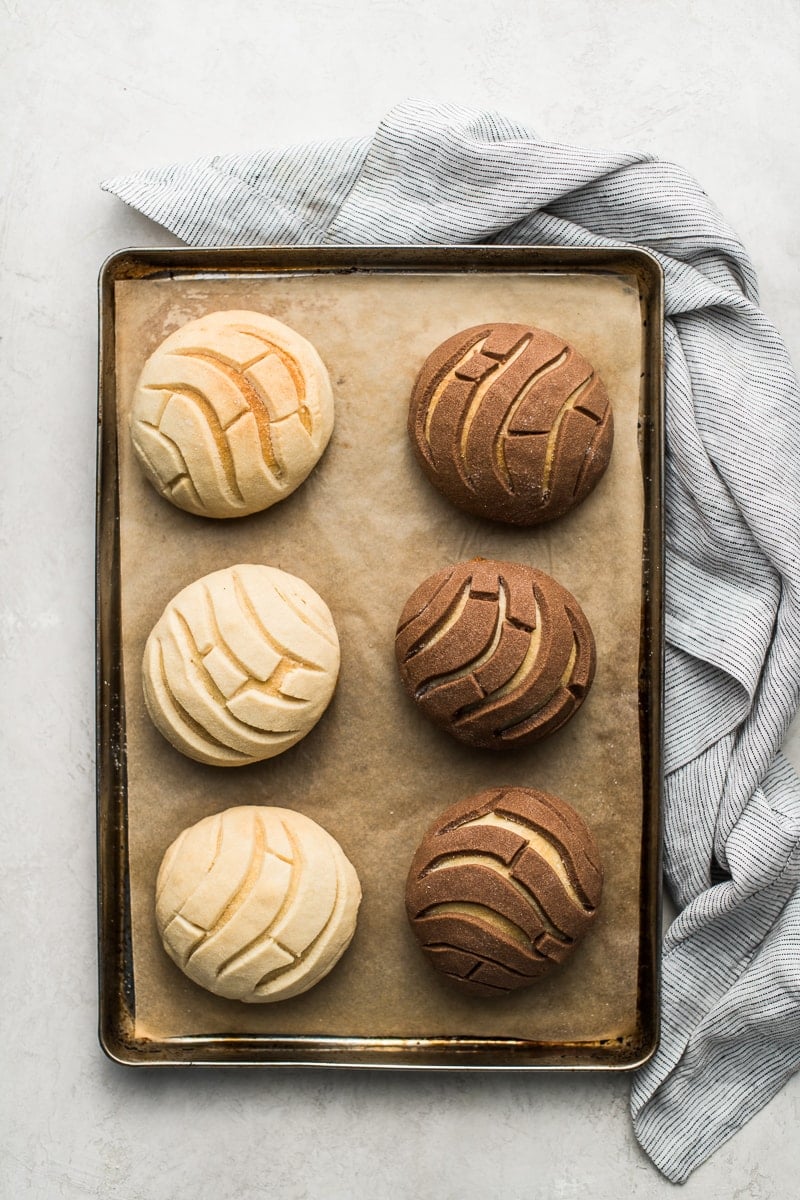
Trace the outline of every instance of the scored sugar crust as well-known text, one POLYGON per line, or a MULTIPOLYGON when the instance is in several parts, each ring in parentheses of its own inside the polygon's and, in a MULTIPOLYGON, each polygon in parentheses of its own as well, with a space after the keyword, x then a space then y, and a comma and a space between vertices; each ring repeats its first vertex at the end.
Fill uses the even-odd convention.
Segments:
POLYGON ((403 684, 423 714, 455 737, 472 746, 501 750, 534 742, 560 728, 581 705, 592 683, 596 662, 595 643, 589 623, 574 596, 549 575, 526 564, 476 559, 443 568, 423 582, 413 593, 402 611, 395 639, 396 658, 403 684))
POLYGON ((276 568, 260 564, 241 564, 211 573, 187 586, 170 601, 147 639, 143 661, 143 687, 147 709, 156 727, 176 748, 197 761, 216 766, 239 766, 273 757, 297 743, 316 724, 331 699, 336 684, 340 660, 339 642, 331 613, 317 593, 302 580, 276 568))
POLYGON ((261 511, 292 493, 306 478, 323 453, 331 435, 334 413, 333 395, 327 371, 312 343, 284 324, 261 313, 245 311, 214 312, 186 324, 164 340, 145 363, 134 394, 130 419, 131 440, 145 475, 162 496, 184 510, 205 517, 230 518, 261 511))
POLYGON ((434 486, 459 507, 474 515, 521 525, 533 525, 561 516, 583 500, 593 489, 608 466, 613 442, 613 416, 605 386, 588 361, 556 334, 523 324, 487 323, 456 333, 433 351, 424 364, 412 392, 408 420, 409 435, 421 467, 434 486))
POLYGON ((462 990, 480 996, 497 996, 533 983, 569 956, 595 919, 601 895, 603 876, 598 847, 587 825, 569 804, 551 795, 528 787, 491 788, 448 808, 426 833, 412 861, 406 887, 406 908, 410 924, 429 962, 462 990))
POLYGON ((180 969, 197 984, 218 995, 248 1003, 264 1003, 285 999, 308 990, 330 971, 353 938, 361 895, 358 875, 336 840, 316 822, 294 810, 265 806, 241 806, 207 817, 181 833, 164 855, 156 883, 156 921, 164 948, 180 969))

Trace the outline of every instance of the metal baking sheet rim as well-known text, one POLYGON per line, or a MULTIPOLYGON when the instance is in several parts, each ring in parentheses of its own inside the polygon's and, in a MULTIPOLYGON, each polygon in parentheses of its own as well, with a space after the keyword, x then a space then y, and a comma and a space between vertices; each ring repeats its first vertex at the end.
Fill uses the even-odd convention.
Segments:
POLYGON ((477 1070, 632 1070, 646 1062, 657 1048, 659 1034, 663 657, 663 274, 657 259, 646 251, 628 247, 593 249, 553 246, 347 247, 183 248, 131 248, 114 253, 102 266, 99 281, 99 329, 96 551, 96 668, 99 1041, 112 1061, 131 1066, 257 1066, 477 1070), (187 1036, 156 1041, 136 1037, 127 848, 127 812, 124 703, 120 641, 119 501, 117 472, 114 285, 117 280, 156 277, 338 272, 431 273, 522 272, 563 274, 591 271, 633 275, 638 283, 642 313, 644 371, 641 396, 640 447, 645 493, 640 678, 644 810, 641 869, 641 930, 636 1034, 631 1037, 580 1043, 456 1037, 407 1038, 187 1036))

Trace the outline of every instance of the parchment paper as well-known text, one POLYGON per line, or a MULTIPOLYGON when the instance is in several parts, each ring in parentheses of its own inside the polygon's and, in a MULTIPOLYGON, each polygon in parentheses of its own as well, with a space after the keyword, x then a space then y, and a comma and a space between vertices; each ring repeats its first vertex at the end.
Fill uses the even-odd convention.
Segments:
POLYGON ((641 316, 635 280, 599 274, 237 276, 128 281, 116 284, 123 656, 127 721, 128 803, 136 1037, 242 1033, 379 1037, 515 1037, 580 1043, 635 1033, 642 812, 637 682, 642 563, 643 491, 637 441, 642 353, 641 316), (330 447, 309 479, 292 497, 260 515, 217 522, 183 513, 158 496, 137 469, 126 422, 137 374, 156 345, 185 321, 225 308, 262 310, 290 324, 315 344, 332 376, 337 418, 330 447), (535 323, 559 333, 593 363, 604 379, 614 406, 615 442, 610 468, 594 493, 568 517, 527 532, 463 515, 429 486, 413 459, 405 429, 409 391, 426 354, 452 332, 488 320, 535 323), (601 915, 569 963, 532 987, 495 1001, 460 995, 423 960, 404 915, 404 883, 411 857, 424 831, 443 807, 482 788, 502 784, 534 785, 562 796, 583 814, 597 836, 606 873, 601 915), (153 891, 161 856, 180 830, 212 812, 243 803, 298 807, 337 837, 359 873, 364 895, 355 939, 327 979, 299 998, 261 1006, 214 998, 184 977, 163 952, 154 924, 153 891), (168 601, 184 586, 210 571, 241 562, 266 562, 305 578, 330 605, 340 636, 343 666, 333 703, 316 728, 299 745, 269 762, 229 770, 196 764, 168 745, 150 722, 142 698, 141 661, 145 639, 168 601), (395 668, 392 639, 399 614, 412 588, 443 565, 476 555, 529 562, 553 575, 575 594, 591 622, 599 649, 596 681, 582 709, 561 731, 535 746, 503 756, 467 749, 427 723, 405 697, 395 668))

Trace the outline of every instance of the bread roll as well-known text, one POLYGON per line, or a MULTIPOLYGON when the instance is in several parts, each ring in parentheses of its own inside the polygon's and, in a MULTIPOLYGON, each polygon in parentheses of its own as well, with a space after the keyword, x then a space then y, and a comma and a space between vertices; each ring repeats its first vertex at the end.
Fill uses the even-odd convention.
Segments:
POLYGON ((314 821, 296 811, 275 807, 243 806, 209 816, 183 832, 164 854, 156 884, 156 920, 164 948, 181 970, 194 982, 217 995, 249 1003, 263 1003, 285 999, 308 990, 331 970, 353 938, 361 895, 357 874, 336 840, 314 821))
POLYGON ((443 568, 423 582, 410 597, 401 614, 394 645, 401 678, 411 698, 428 719, 470 746, 500 750, 526 745, 554 732, 566 722, 582 704, 594 678, 596 655, 591 627, 575 598, 552 577, 526 564, 476 559, 443 568))
POLYGON ((329 609, 306 582, 272 566, 242 564, 211 573, 187 586, 169 603, 147 639, 143 662, 144 696, 149 714, 159 730, 176 748, 197 761, 218 766, 242 765, 273 757, 294 745, 310 731, 329 703, 336 685, 340 659, 338 637, 329 609))
POLYGON ((563 515, 583 500, 596 485, 608 465, 613 441, 613 418, 606 389, 590 364, 558 335, 523 324, 489 323, 458 332, 433 351, 423 366, 412 393, 408 421, 409 434, 420 465, 431 482, 457 506, 474 515, 519 525, 534 525, 563 515))
POLYGON ((411 926, 429 962, 463 991, 482 996, 496 996, 532 984, 569 956, 595 919, 601 895, 603 876, 598 847, 586 823, 567 802, 530 787, 491 788, 450 807, 438 817, 423 839, 410 867, 406 890, 406 909, 411 926))
POLYGON ((263 510, 292 493, 306 478, 326 448, 333 426, 333 397, 328 374, 315 348, 306 339, 279 321, 254 311, 214 312, 185 325, 165 339, 145 363, 133 400, 130 423, 133 444, 144 473, 160 494, 185 511, 208 517, 231 518, 263 510))

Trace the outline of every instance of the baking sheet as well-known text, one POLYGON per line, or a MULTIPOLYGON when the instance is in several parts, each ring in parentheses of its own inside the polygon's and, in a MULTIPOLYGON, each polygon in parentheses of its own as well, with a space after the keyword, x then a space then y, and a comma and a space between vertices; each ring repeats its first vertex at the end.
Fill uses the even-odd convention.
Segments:
POLYGON ((651 880, 643 887, 643 847, 653 839, 648 755, 643 758, 640 680, 645 495, 640 448, 642 378, 647 375, 640 286, 635 275, 587 264, 583 270, 460 272, 176 272, 116 280, 113 286, 118 471, 120 620, 127 775, 125 792, 130 911, 131 1043, 161 1045, 174 1039, 270 1037, 283 1042, 288 1060, 305 1039, 496 1042, 504 1039, 549 1046, 559 1061, 582 1062, 581 1047, 618 1046, 621 1059, 642 1041, 642 947, 653 916, 651 880), (317 469, 292 497, 264 513, 231 521, 211 521, 183 513, 160 498, 140 474, 129 439, 127 417, 136 379, 147 356, 168 333, 204 312, 251 307, 283 320, 315 343, 330 373, 337 407, 333 439, 317 469), (488 320, 533 323, 558 332, 592 362, 606 383, 614 407, 615 441, 610 468, 593 494, 573 514, 538 529, 520 531, 462 515, 428 485, 413 458, 405 428, 410 387, 427 353, 456 330, 488 320), (424 831, 442 808, 482 787, 526 784, 562 795, 590 822, 602 852, 606 880, 600 917, 567 965, 529 989, 492 1001, 458 994, 424 962, 406 922, 402 895, 409 862, 424 831), (248 1007, 207 994, 182 975, 160 947, 153 918, 154 881, 163 852, 183 827, 233 804, 296 806, 337 837, 359 873, 364 894, 356 937, 335 971, 308 993, 282 1003, 248 1007), (342 645, 342 670, 334 701, 316 728, 297 747, 266 763, 226 771, 194 763, 165 742, 149 720, 143 703, 140 666, 145 639, 169 599, 186 584, 210 571, 241 562, 267 562, 307 579, 331 607, 342 645), (504 756, 470 750, 429 725, 410 704, 399 682, 393 656, 393 632, 405 599, 422 579, 445 564, 478 555, 528 562, 554 575, 577 596, 595 631, 599 668, 589 698, 572 721, 544 742, 504 756))

